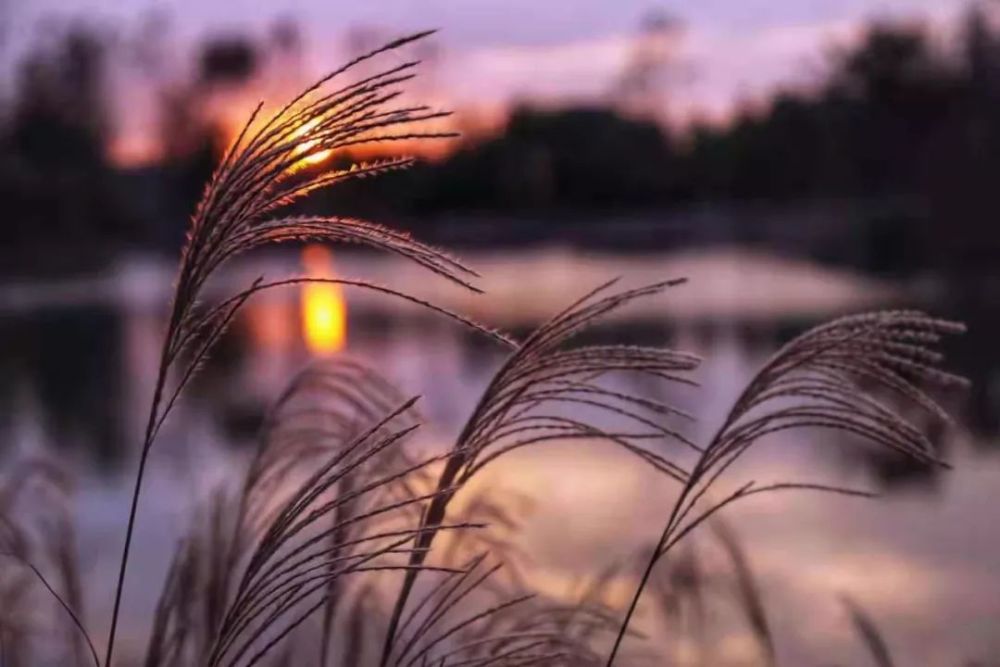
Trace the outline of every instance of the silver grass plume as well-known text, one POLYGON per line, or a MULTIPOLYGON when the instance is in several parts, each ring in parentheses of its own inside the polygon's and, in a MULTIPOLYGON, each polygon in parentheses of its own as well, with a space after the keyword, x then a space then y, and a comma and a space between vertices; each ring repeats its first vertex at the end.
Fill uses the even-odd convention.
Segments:
MULTIPOLYGON (((637 300, 658 294, 685 281, 675 280, 618 292, 611 291, 617 281, 610 281, 585 294, 523 340, 493 378, 453 446, 437 483, 440 494, 429 504, 422 521, 423 528, 410 565, 421 565, 436 534, 435 527, 444 521, 453 495, 486 465, 509 452, 548 441, 572 439, 600 439, 610 441, 648 463, 664 475, 684 484, 687 474, 674 462, 649 448, 649 444, 673 440, 697 451, 701 450, 677 430, 664 424, 669 419, 690 419, 688 415, 676 407, 608 387, 604 380, 615 373, 641 374, 665 382, 694 384, 687 375, 699 365, 697 357, 665 348, 615 345, 566 346, 574 337, 605 316, 637 300), (612 428, 566 415, 566 407, 592 409, 617 423, 612 428)), ((397 663, 400 637, 396 636, 419 570, 406 571, 393 611, 382 654, 382 667, 397 663)))
POLYGON ((926 435, 899 409, 892 408, 883 397, 891 396, 898 402, 942 420, 948 419, 944 410, 924 388, 954 389, 965 385, 965 379, 937 369, 943 357, 934 347, 946 336, 964 332, 962 324, 938 319, 917 311, 884 311, 843 317, 811 329, 781 348, 760 370, 741 393, 715 435, 691 468, 636 590, 606 665, 612 666, 643 591, 657 562, 688 534, 729 504, 758 494, 784 490, 813 490, 853 496, 872 496, 866 491, 813 483, 787 482, 759 484, 755 481, 746 482, 700 509, 723 476, 749 449, 769 435, 806 429, 824 429, 847 433, 929 465, 943 465, 926 435))
MULTIPOLYGON (((207 281, 224 263, 249 250, 268 243, 299 240, 360 243, 404 257, 458 285, 475 290, 470 281, 476 274, 448 256, 402 234, 368 222, 332 217, 269 217, 286 205, 319 188, 409 165, 411 160, 405 158, 354 165, 348 169, 334 169, 314 158, 365 144, 416 139, 432 139, 450 135, 420 129, 423 123, 447 115, 422 106, 398 106, 401 85, 413 77, 417 61, 405 62, 343 85, 334 84, 357 66, 430 34, 420 33, 394 41, 354 59, 315 83, 262 122, 257 122, 262 106, 258 107, 223 158, 196 208, 182 255, 133 492, 104 664, 111 667, 117 622, 146 459, 160 429, 184 389, 246 301, 261 290, 315 280, 359 286, 408 299, 442 312, 447 312, 395 290, 363 281, 301 278, 266 282, 260 278, 248 288, 215 305, 201 305, 200 298, 207 281)), ((478 326, 450 313, 471 326, 478 326)))

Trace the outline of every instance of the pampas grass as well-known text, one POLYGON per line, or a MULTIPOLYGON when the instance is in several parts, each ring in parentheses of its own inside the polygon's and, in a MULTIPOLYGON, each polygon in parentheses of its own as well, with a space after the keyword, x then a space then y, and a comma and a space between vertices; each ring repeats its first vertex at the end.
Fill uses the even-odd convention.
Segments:
POLYGON ((965 380, 937 369, 942 356, 933 348, 945 336, 962 332, 963 326, 913 311, 887 311, 841 318, 806 332, 778 351, 750 381, 688 473, 627 610, 607 664, 612 665, 653 569, 682 539, 715 514, 735 502, 763 493, 790 490, 807 490, 866 497, 873 495, 866 491, 804 482, 742 483, 714 500, 710 497, 736 462, 749 450, 768 436, 785 432, 819 428, 850 434, 928 465, 943 465, 926 436, 900 411, 890 408, 879 396, 884 393, 942 420, 948 419, 944 411, 921 387, 929 385, 947 389, 963 386, 965 380))
MULTIPOLYGON (((336 169, 326 165, 331 152, 371 143, 452 136, 420 128, 446 114, 421 106, 396 106, 401 86, 412 77, 417 62, 402 62, 344 83, 358 67, 428 35, 423 32, 391 42, 338 68, 264 120, 259 106, 225 154, 193 216, 180 263, 134 483, 103 665, 112 667, 124 584, 148 456, 177 401, 245 302, 260 291, 311 282, 332 282, 376 291, 417 303, 474 329, 510 350, 454 441, 441 455, 416 454, 407 442, 421 421, 416 402, 362 363, 342 357, 313 364, 296 377, 268 413, 256 453, 236 494, 216 493, 175 553, 152 621, 145 659, 147 667, 330 664, 426 667, 616 664, 626 638, 642 638, 631 623, 642 595, 651 586, 669 614, 683 596, 703 624, 701 570, 694 550, 676 551, 682 540, 731 504, 758 494, 787 490, 815 490, 862 497, 868 492, 805 482, 736 482, 725 489, 738 461, 755 445, 773 435, 835 430, 927 465, 943 465, 909 410, 947 418, 926 387, 956 388, 963 380, 939 370, 936 344, 962 327, 915 311, 892 311, 842 318, 811 330, 779 350, 750 381, 708 443, 696 443, 684 433, 693 416, 676 406, 618 388, 615 376, 628 375, 697 392, 698 357, 665 347, 578 344, 578 336, 601 319, 637 301, 681 288, 682 278, 625 290, 613 280, 583 294, 519 342, 399 290, 359 280, 299 278, 256 282, 216 303, 203 302, 204 289, 221 266, 247 251, 269 243, 311 241, 361 244, 405 258, 459 288, 477 291, 474 272, 446 254, 390 229, 365 221, 334 217, 281 215, 281 209, 319 188, 406 167, 413 161, 402 157, 336 169), (617 570, 602 571, 575 601, 554 601, 532 591, 519 574, 518 552, 484 530, 490 523, 517 526, 516 503, 488 496, 469 498, 474 477, 510 452, 565 440, 609 442, 645 463, 678 492, 625 611, 606 608, 603 592, 617 570), (662 577, 652 577, 658 563, 684 553, 662 577)), ((35 574, 63 608, 74 663, 101 662, 84 629, 81 586, 70 541, 49 543, 61 576, 54 587, 35 566, 21 524, 12 518, 11 492, 0 489, 0 546, 25 567, 13 577, 0 570, 0 660, 5 666, 25 663, 26 572, 35 574)), ((769 665, 776 662, 775 640, 742 547, 724 530, 719 537, 735 571, 737 599, 769 665)), ((875 655, 881 655, 872 625, 855 609, 855 624, 875 655)), ((51 534, 72 540, 68 522, 51 534)))
POLYGON ((436 488, 430 470, 450 455, 416 458, 404 447, 406 436, 416 428, 413 398, 391 407, 399 395, 384 379, 358 362, 343 357, 313 364, 296 377, 271 410, 261 442, 234 503, 216 495, 203 522, 179 549, 158 608, 146 661, 149 667, 190 664, 252 665, 278 653, 283 640, 315 616, 323 615, 318 632, 320 665, 339 655, 343 664, 359 664, 368 654, 364 637, 375 616, 365 603, 376 597, 373 576, 419 570, 430 586, 402 618, 400 648, 392 658, 395 665, 452 664, 600 664, 588 639, 613 631, 613 615, 591 599, 568 605, 544 600, 514 579, 500 579, 504 550, 491 548, 490 565, 484 552, 463 563, 454 563, 458 550, 454 541, 437 561, 412 561, 424 532, 463 534, 465 547, 480 546, 474 535, 486 525, 476 517, 511 520, 485 497, 474 497, 457 518, 430 528, 421 523, 422 509, 453 489, 436 488), (335 633, 337 615, 349 631, 335 633))
MULTIPOLYGON (((555 440, 594 438, 610 440, 648 463, 668 478, 683 480, 683 470, 644 446, 648 443, 671 439, 696 449, 683 435, 662 423, 665 418, 690 418, 684 412, 672 406, 612 390, 600 382, 612 373, 639 373, 667 382, 692 383, 686 375, 698 365, 695 357, 666 349, 619 346, 586 346, 569 349, 564 347, 573 337, 604 316, 629 303, 676 286, 679 280, 637 289, 613 292, 614 282, 604 284, 577 300, 524 340, 495 375, 452 448, 436 487, 443 492, 429 505, 421 523, 427 530, 420 535, 420 546, 411 559, 412 566, 423 562, 436 534, 435 527, 445 519, 454 490, 467 483, 488 464, 511 451, 555 440), (607 413, 623 424, 620 428, 608 429, 570 417, 559 411, 567 406, 584 406, 607 413)), ((396 651, 396 630, 420 570, 406 573, 391 618, 380 664, 391 665, 396 651)))
MULTIPOLYGON (((421 106, 391 106, 400 93, 398 86, 411 78, 417 62, 407 62, 336 88, 333 83, 357 66, 427 35, 423 33, 397 40, 357 58, 312 85, 263 123, 258 123, 259 106, 220 163, 195 211, 182 255, 150 410, 142 443, 120 567, 104 665, 111 667, 126 572, 146 463, 158 433, 180 395, 246 301, 259 291, 311 280, 307 278, 269 282, 259 279, 252 286, 213 306, 200 304, 200 296, 206 283, 220 266, 241 254, 267 243, 309 240, 360 243, 401 256, 462 287, 475 290, 470 281, 476 275, 455 260, 400 233, 363 221, 321 217, 269 217, 307 193, 348 180, 408 166, 412 160, 402 159, 354 165, 349 169, 311 168, 312 159, 336 150, 373 142, 391 142, 406 139, 432 139, 450 135, 420 130, 421 123, 447 115, 421 106)), ((323 280, 374 289, 422 303, 395 290, 359 281, 323 280)))

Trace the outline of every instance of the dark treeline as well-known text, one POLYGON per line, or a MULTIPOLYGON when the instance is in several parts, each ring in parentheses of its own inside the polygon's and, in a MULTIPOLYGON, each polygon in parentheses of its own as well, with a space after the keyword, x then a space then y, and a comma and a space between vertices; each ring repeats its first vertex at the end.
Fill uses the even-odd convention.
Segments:
MULTIPOLYGON (((837 56, 827 80, 814 92, 780 92, 764 110, 743 112, 727 127, 694 126, 689 135, 673 137, 646 124, 626 121, 603 111, 516 112, 503 136, 460 153, 442 167, 442 201, 462 202, 471 195, 448 192, 457 171, 497 175, 491 188, 478 183, 482 194, 476 204, 507 200, 497 195, 507 185, 500 174, 505 166, 521 164, 526 176, 542 170, 548 180, 549 203, 583 205, 607 202, 618 206, 658 201, 758 199, 783 200, 811 197, 910 195, 926 190, 928 184, 948 180, 947 173, 980 166, 979 160, 992 153, 1000 132, 1000 51, 997 38, 980 12, 970 15, 957 55, 935 47, 925 29, 918 25, 879 24, 872 26, 858 46, 837 56)), ((544 185, 535 185, 534 196, 545 191, 544 185)))
POLYGON ((1000 246, 992 221, 997 201, 994 182, 1000 166, 1000 40, 982 13, 970 13, 955 52, 943 53, 934 47, 927 33, 919 27, 873 26, 858 48, 841 55, 828 80, 816 95, 779 94, 764 113, 743 115, 732 127, 720 130, 699 129, 682 162, 677 191, 692 199, 763 199, 786 201, 793 199, 846 197, 898 201, 912 220, 905 242, 925 245, 925 263, 945 262, 952 271, 961 266, 987 268, 1000 246))
POLYGON ((1000 249, 1000 236, 993 232, 992 212, 997 201, 993 182, 1000 169, 1000 37, 984 12, 973 10, 952 43, 941 47, 922 24, 888 23, 871 25, 858 45, 835 54, 827 76, 809 91, 779 91, 764 108, 746 109, 725 127, 697 125, 674 134, 651 122, 626 117, 606 107, 555 110, 517 109, 499 134, 484 141, 470 142, 440 163, 329 193, 341 205, 362 213, 387 212, 418 218, 456 212, 499 217, 578 221, 631 210, 664 213, 708 205, 733 209, 799 207, 809 201, 829 211, 848 202, 856 210, 869 210, 878 219, 863 232, 877 255, 866 268, 889 270, 941 267, 954 271, 987 268, 1000 249))
POLYGON ((110 128, 106 77, 107 46, 103 36, 94 31, 72 28, 51 41, 47 39, 19 65, 12 95, 6 106, 0 138, 0 195, 5 203, 5 219, 0 231, 4 270, 17 271, 25 267, 38 272, 92 264, 103 245, 94 241, 128 238, 139 222, 129 212, 127 197, 116 187, 116 178, 104 150, 110 128))
MULTIPOLYGON (((6 222, 0 229, 0 273, 22 274, 69 273, 104 265, 125 248, 137 247, 175 250, 180 244, 188 216, 222 150, 221 133, 203 109, 214 94, 246 85, 257 74, 264 47, 241 35, 222 35, 206 39, 197 50, 193 76, 180 80, 167 74, 160 36, 165 28, 162 17, 153 16, 131 41, 103 27, 84 22, 48 23, 17 68, 12 90, 6 92, 0 123, 0 191, 7 205, 6 222), (162 149, 161 161, 156 166, 125 170, 116 167, 110 156, 110 141, 118 118, 112 109, 113 68, 146 78, 155 92, 155 141, 162 149)), ((296 36, 283 22, 275 27, 277 48, 289 49, 296 36)), ((121 112, 133 113, 128 99, 121 112)))
MULTIPOLYGON (((834 56, 827 77, 807 91, 778 92, 766 107, 744 110, 726 127, 696 125, 683 132, 671 132, 651 122, 625 116, 609 108, 517 109, 497 136, 464 144, 446 159, 385 178, 359 182, 320 195, 316 207, 414 220, 450 214, 543 218, 551 224, 631 211, 670 211, 708 204, 728 207, 800 205, 804 202, 869 202, 895 220, 883 245, 906 244, 909 265, 946 262, 954 268, 986 263, 996 254, 991 212, 995 200, 992 183, 1000 163, 1000 37, 984 12, 971 10, 956 42, 943 49, 921 24, 875 24, 857 45, 834 56)), ((0 233, 10 269, 29 256, 34 269, 91 262, 128 244, 171 249, 179 243, 184 220, 219 152, 216 129, 197 111, 213 93, 247 84, 276 51, 297 49, 295 26, 283 24, 268 43, 236 35, 210 39, 198 51, 192 80, 161 85, 159 123, 165 158, 159 166, 122 175, 110 166, 104 150, 109 130, 106 64, 112 49, 99 31, 76 26, 43 43, 22 63, 0 133, 0 184, 8 203, 8 222, 0 233), (61 261, 37 264, 37 250, 42 247, 61 261)), ((147 76, 157 77, 155 57, 146 55, 147 76)))

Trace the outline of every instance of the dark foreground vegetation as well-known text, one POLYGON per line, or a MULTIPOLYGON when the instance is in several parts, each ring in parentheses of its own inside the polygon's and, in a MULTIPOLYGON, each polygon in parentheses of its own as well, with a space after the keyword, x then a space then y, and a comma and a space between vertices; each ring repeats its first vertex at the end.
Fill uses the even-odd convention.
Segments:
MULTIPOLYGON (((756 444, 778 433, 799 435, 806 445, 821 431, 833 431, 924 465, 943 466, 923 428, 948 418, 926 389, 955 390, 964 380, 937 369, 939 341, 963 327, 914 311, 888 311, 844 317, 808 331, 781 348, 747 384, 709 442, 694 442, 684 433, 693 416, 673 405, 622 392, 608 381, 625 373, 695 392, 698 357, 669 348, 579 344, 577 335, 614 310, 661 292, 684 288, 680 276, 637 288, 608 283, 567 298, 567 307, 520 341, 428 304, 418 303, 465 324, 509 352, 452 445, 439 454, 412 450, 407 440, 419 423, 418 405, 361 363, 341 358, 318 362, 294 379, 267 416, 258 449, 241 483, 213 496, 176 552, 140 656, 120 649, 119 616, 135 523, 143 520, 141 485, 162 425, 242 305, 259 292, 318 279, 258 280, 223 301, 202 301, 204 289, 220 266, 255 247, 278 242, 351 242, 403 257, 427 269, 427 276, 476 292, 476 274, 454 259, 397 231, 352 218, 286 214, 289 206, 318 189, 408 167, 409 160, 388 158, 343 168, 311 157, 364 144, 445 138, 425 126, 444 115, 422 106, 395 106, 396 91, 412 76, 416 64, 390 60, 385 68, 350 79, 362 63, 374 62, 420 34, 373 51, 331 74, 267 119, 255 112, 234 145, 224 155, 194 213, 183 250, 140 456, 117 585, 113 591, 86 590, 73 557, 72 526, 65 512, 66 481, 48 464, 18 471, 0 493, 0 664, 56 664, 235 665, 377 665, 381 667, 524 665, 661 665, 678 637, 672 628, 636 627, 636 611, 660 604, 667 617, 700 596, 697 560, 685 549, 694 533, 711 522, 734 573, 736 599, 760 645, 761 665, 780 660, 747 559, 732 533, 716 520, 725 507, 761 493, 818 492, 865 496, 867 492, 806 482, 740 480, 738 461, 756 444), (593 575, 574 595, 556 600, 535 592, 517 575, 519 554, 494 532, 515 520, 511 499, 496 496, 468 497, 471 481, 501 456, 552 440, 608 441, 644 462, 678 493, 647 549, 625 568, 594 562, 593 575), (84 593, 115 596, 107 641, 96 640, 101 623, 84 614, 84 593), (624 605, 613 603, 606 588, 623 579, 632 591, 624 605)), ((860 636, 880 664, 891 664, 890 650, 862 608, 847 601, 860 636)), ((417 302, 403 291, 358 280, 324 279, 417 302)))

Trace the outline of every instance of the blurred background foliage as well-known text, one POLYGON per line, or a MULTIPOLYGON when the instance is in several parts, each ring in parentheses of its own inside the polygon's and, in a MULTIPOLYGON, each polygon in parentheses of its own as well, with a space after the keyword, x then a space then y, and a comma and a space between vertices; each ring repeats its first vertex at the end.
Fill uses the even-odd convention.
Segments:
MULTIPOLYGON (((889 273, 940 267, 951 272, 974 271, 996 254, 997 238, 988 215, 996 195, 991 181, 1000 160, 1000 37, 982 9, 970 10, 957 45, 942 49, 921 23, 875 23, 855 46, 834 51, 826 78, 810 89, 777 91, 769 102, 738 109, 730 122, 670 128, 614 103, 628 99, 624 93, 611 97, 608 104, 566 108, 516 107, 495 134, 465 138, 451 153, 389 178, 359 182, 318 197, 311 205, 327 209, 334 198, 339 211, 393 216, 414 228, 432 227, 434 218, 455 214, 546 217, 546 234, 585 244, 588 237, 567 230, 581 218, 632 211, 661 212, 663 218, 700 207, 754 204, 773 208, 846 205, 867 210, 865 237, 872 251, 824 258, 889 273)), ((114 121, 108 102, 108 70, 114 58, 133 58, 154 81, 163 57, 149 42, 140 59, 102 28, 74 22, 51 30, 18 65, 13 88, 4 99, 0 184, 8 206, 8 223, 1 228, 4 272, 72 270, 100 264, 121 247, 176 248, 190 210, 226 141, 219 129, 204 112, 214 94, 249 85, 269 60, 299 48, 296 24, 282 21, 265 41, 233 33, 210 37, 196 49, 187 81, 164 78, 158 85, 157 125, 162 152, 155 164, 122 168, 113 164, 106 149, 114 121), (33 253, 45 246, 44 260, 33 253)), ((760 236, 749 217, 736 238, 760 236)), ((655 224, 646 243, 659 244, 655 224)))

